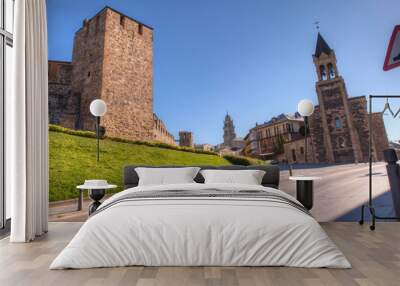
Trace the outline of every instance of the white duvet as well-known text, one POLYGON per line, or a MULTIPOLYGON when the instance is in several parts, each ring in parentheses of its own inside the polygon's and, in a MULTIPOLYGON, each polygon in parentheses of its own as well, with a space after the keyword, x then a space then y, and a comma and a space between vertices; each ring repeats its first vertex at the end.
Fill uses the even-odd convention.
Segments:
MULTIPOLYGON (((280 266, 350 268, 350 264, 316 221, 309 215, 289 205, 252 198, 199 198, 160 198, 121 202, 110 207, 89 218, 72 240, 51 264, 50 269, 106 267, 135 265, 156 266, 280 266)), ((182 184, 174 185, 135 187, 116 194, 103 203, 100 208, 128 193, 161 190, 202 190, 206 188, 213 188, 231 190, 264 190, 282 195, 295 201, 295 199, 281 191, 260 186, 231 184, 182 184)))

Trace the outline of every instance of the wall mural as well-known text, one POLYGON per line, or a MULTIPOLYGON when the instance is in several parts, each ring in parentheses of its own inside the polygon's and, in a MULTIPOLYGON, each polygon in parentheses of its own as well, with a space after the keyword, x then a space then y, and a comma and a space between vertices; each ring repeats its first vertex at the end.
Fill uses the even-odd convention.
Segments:
MULTIPOLYGON (((400 150, 400 141, 389 140, 384 121, 384 113, 399 118, 400 111, 387 101, 383 112, 373 111, 371 115, 372 134, 369 130, 368 96, 352 96, 348 91, 346 77, 339 72, 341 54, 336 54, 332 47, 335 43, 326 41, 321 31, 316 33, 315 50, 311 51, 310 61, 314 66, 314 73, 309 76, 315 79, 315 93, 303 96, 312 100, 312 110, 306 116, 294 105, 287 114, 287 107, 275 111, 274 115, 249 127, 245 133, 238 132, 235 125, 243 119, 229 112, 222 112, 218 123, 203 128, 217 128, 220 133, 219 144, 197 141, 195 132, 191 131, 183 121, 178 129, 171 130, 156 109, 158 97, 154 96, 154 58, 159 50, 155 48, 163 32, 135 19, 134 14, 124 13, 108 6, 82 20, 83 25, 74 33, 70 61, 51 59, 48 66, 49 84, 50 162, 50 216, 52 220, 77 219, 87 219, 87 210, 73 211, 79 194, 75 187, 88 179, 104 179, 119 186, 108 193, 122 191, 122 168, 126 164, 151 165, 218 165, 239 164, 244 165, 279 164, 281 169, 281 189, 296 196, 296 184, 289 177, 305 175, 318 177, 314 184, 314 200, 311 212, 319 221, 342 220, 358 220, 358 208, 367 201, 369 139, 372 135, 372 158, 374 165, 376 199, 388 204, 389 185, 384 163, 384 150, 390 147, 400 150), (106 105, 106 112, 96 118, 90 110, 91 102, 100 98, 106 105), (99 146, 99 162, 96 162, 96 137, 100 137, 99 146), (64 201, 61 213, 54 202, 64 201)), ((90 202, 81 200, 79 209, 90 202)), ((390 214, 394 212, 389 206, 385 211, 390 214)))

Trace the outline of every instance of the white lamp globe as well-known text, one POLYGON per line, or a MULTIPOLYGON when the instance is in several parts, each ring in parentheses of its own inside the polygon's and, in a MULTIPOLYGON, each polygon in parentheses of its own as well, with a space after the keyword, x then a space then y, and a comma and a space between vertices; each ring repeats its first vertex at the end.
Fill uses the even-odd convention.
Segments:
POLYGON ((90 105, 90 111, 92 115, 97 116, 102 116, 106 113, 107 109, 106 103, 103 100, 99 99, 95 99, 97 100, 93 100, 90 105))
POLYGON ((314 107, 312 102, 310 100, 304 99, 298 103, 298 111, 300 115, 304 117, 312 115, 314 111, 314 107))

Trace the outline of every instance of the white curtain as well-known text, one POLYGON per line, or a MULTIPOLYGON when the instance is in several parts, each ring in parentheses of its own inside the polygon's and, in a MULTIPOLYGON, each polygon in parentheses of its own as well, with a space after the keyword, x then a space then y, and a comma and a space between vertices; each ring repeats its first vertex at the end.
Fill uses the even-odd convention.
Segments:
POLYGON ((48 115, 47 30, 45 0, 16 0, 15 4, 14 61, 14 91, 11 98, 6 98, 6 166, 7 170, 6 184, 11 190, 11 233, 10 242, 26 242, 30 241, 46 232, 48 228, 48 115))

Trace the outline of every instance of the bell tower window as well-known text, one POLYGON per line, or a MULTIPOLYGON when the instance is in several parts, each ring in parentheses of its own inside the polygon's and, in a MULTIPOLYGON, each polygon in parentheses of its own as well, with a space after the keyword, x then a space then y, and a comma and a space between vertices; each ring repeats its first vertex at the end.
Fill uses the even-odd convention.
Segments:
POLYGON ((326 68, 325 65, 320 65, 319 70, 320 68, 320 75, 322 80, 326 80, 327 78, 326 68))
POLYGON ((334 66, 330 63, 328 64, 329 78, 331 78, 331 79, 336 77, 336 72, 334 66))

